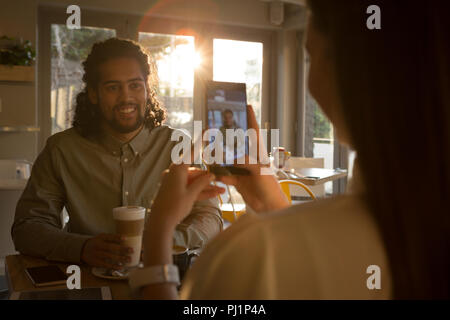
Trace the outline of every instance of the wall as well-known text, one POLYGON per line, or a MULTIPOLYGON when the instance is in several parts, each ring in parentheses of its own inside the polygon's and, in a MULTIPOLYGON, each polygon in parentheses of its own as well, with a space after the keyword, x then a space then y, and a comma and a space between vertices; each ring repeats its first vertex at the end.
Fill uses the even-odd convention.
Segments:
MULTIPOLYGON (((35 83, 26 83, 0 82, 0 98, 2 101, 2 109, 0 113, 0 127, 5 125, 12 126, 20 125, 37 126, 37 117, 35 83)), ((0 20, 0 35, 7 35, 13 37, 21 37, 25 40, 31 40, 35 45, 36 41, 36 13, 34 0, 1 1, 0 20)), ((37 133, 0 133, 0 159, 12 159, 17 158, 21 159, 34 160, 37 150, 37 133)))

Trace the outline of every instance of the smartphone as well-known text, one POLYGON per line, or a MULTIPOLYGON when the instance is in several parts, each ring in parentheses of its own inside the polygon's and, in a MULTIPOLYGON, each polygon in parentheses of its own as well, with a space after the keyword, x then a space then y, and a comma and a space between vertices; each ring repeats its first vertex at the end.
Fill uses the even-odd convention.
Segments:
POLYGON ((47 266, 33 267, 25 269, 26 273, 36 287, 53 286, 57 285, 66 284, 67 276, 58 266, 54 265, 49 265, 47 266))
MULTIPOLYGON (((227 144, 227 129, 231 129, 236 133, 247 133, 247 106, 246 87, 245 83, 206 81, 206 107, 207 129, 217 129, 217 134, 221 134, 223 145, 223 155, 221 163, 209 165, 209 171, 217 175, 246 175, 250 174, 248 169, 233 166, 237 159, 245 157, 248 153, 249 144, 247 135, 242 135, 231 140, 235 141, 231 144, 227 144)), ((217 137, 212 137, 210 142, 211 144, 217 137)))

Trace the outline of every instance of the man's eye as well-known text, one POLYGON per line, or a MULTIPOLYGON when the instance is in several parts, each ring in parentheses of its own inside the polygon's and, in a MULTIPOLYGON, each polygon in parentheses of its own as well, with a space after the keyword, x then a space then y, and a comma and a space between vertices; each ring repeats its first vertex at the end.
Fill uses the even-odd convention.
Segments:
POLYGON ((131 89, 138 89, 142 87, 143 86, 139 83, 131 83, 130 86, 131 89))
POLYGON ((111 91, 115 91, 118 90, 118 86, 116 85, 112 85, 114 86, 109 86, 108 85, 107 90, 113 92, 111 91))

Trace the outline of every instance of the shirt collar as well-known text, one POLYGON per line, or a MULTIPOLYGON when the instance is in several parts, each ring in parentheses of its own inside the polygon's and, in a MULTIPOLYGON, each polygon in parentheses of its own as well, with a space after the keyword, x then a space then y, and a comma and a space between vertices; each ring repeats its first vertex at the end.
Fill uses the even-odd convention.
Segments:
POLYGON ((141 153, 145 148, 146 144, 149 140, 150 130, 144 126, 136 136, 130 141, 125 143, 119 140, 111 135, 103 132, 100 136, 99 142, 110 152, 114 154, 120 154, 122 149, 127 145, 131 148, 133 153, 141 153))
POLYGON ((144 125, 140 132, 129 142, 129 144, 132 150, 135 154, 137 153, 141 153, 146 149, 144 148, 148 145, 150 133, 150 130, 144 125))

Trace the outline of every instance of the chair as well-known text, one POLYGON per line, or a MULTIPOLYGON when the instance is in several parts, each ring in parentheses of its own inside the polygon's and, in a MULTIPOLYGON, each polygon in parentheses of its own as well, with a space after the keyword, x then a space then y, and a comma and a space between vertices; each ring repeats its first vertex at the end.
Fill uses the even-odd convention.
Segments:
MULTIPOLYGON (((238 218, 246 212, 246 207, 245 203, 234 203, 231 196, 231 192, 227 186, 227 190, 229 197, 229 203, 224 203, 221 196, 218 196, 223 219, 231 223, 235 222, 238 218)), ((316 197, 309 187, 298 181, 288 179, 286 180, 280 180, 279 183, 283 192, 284 192, 288 199, 291 204, 292 202, 290 186, 298 186, 304 189, 313 200, 316 200, 316 197)))
POLYGON ((287 179, 285 180, 280 180, 279 183, 283 192, 284 192, 290 203, 292 204, 292 200, 290 186, 291 185, 299 186, 305 190, 313 200, 316 200, 316 197, 309 187, 298 181, 294 180, 287 179))
POLYGON ((225 185, 227 192, 227 199, 223 199, 224 196, 218 195, 219 203, 220 203, 219 207, 222 213, 222 218, 231 223, 235 222, 240 216, 246 212, 246 207, 245 203, 238 202, 237 204, 233 199, 232 194, 229 186, 225 185))
POLYGON ((220 210, 222 211, 222 218, 231 223, 235 222, 241 215, 245 214, 245 210, 246 208, 245 204, 234 204, 234 208, 233 210, 233 205, 230 203, 225 203, 220 206, 220 210))
MULTIPOLYGON (((240 215, 245 214, 246 207, 245 203, 235 203, 233 200, 232 193, 229 186, 225 184, 219 183, 224 186, 226 190, 227 196, 225 199, 219 194, 217 197, 219 201, 219 207, 222 213, 222 218, 227 221, 231 223, 235 222, 240 215)), ((202 163, 202 168, 209 171, 209 167, 203 158, 202 163)), ((217 186, 218 182, 213 182, 214 185, 217 186)), ((240 198, 242 197, 239 195, 240 198)))

